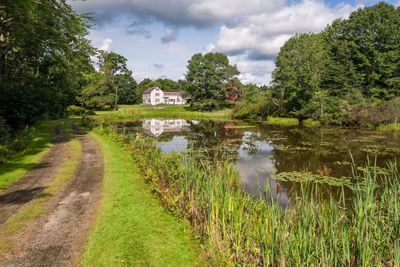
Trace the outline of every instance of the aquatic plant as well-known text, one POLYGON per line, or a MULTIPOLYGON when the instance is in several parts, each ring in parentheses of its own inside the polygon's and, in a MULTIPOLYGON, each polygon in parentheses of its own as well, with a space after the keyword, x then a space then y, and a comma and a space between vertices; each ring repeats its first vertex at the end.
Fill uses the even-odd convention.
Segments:
POLYGON ((137 162, 144 178, 166 207, 178 215, 188 219, 205 245, 209 255, 225 264, 264 266, 400 266, 400 176, 395 164, 389 165, 386 172, 380 171, 373 165, 361 171, 353 169, 352 200, 345 199, 344 186, 350 181, 338 179, 336 184, 342 191, 339 201, 332 197, 322 197, 321 184, 326 177, 307 179, 307 175, 295 174, 295 179, 299 182, 300 190, 291 197, 292 207, 282 209, 272 196, 274 192, 279 195, 281 191, 267 183, 265 194, 268 200, 251 197, 242 190, 238 173, 229 161, 211 163, 195 157, 193 152, 165 154, 158 149, 153 141, 142 136, 130 137, 120 135, 110 128, 103 128, 101 132, 118 141, 131 153, 137 162))

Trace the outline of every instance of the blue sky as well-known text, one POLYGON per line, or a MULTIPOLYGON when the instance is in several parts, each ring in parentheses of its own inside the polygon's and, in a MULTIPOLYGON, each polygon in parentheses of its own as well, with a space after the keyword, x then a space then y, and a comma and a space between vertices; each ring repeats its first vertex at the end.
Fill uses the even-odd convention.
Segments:
MULTIPOLYGON (((268 84, 271 79, 271 74, 274 68, 274 59, 280 48, 288 38, 294 34, 306 32, 319 32, 328 24, 337 18, 345 18, 353 11, 358 8, 372 5, 378 2, 373 0, 362 1, 352 0, 301 0, 178 0, 67 0, 78 13, 94 13, 96 20, 96 25, 91 31, 89 37, 95 46, 101 49, 114 51, 128 58, 128 65, 134 74, 134 78, 138 81, 148 77, 153 79, 166 77, 176 80, 184 77, 187 62, 194 53, 222 52, 228 55, 230 62, 237 65, 241 73, 240 78, 245 83, 253 82, 259 84, 268 84)), ((400 0, 386 1, 398 6, 400 0)))

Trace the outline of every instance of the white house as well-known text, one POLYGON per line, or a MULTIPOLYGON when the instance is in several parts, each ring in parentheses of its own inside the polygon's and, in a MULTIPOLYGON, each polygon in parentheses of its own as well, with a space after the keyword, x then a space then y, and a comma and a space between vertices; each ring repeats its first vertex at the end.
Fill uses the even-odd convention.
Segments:
POLYGON ((164 91, 157 87, 152 87, 154 88, 149 88, 144 91, 142 95, 142 103, 145 104, 149 104, 154 105, 163 104, 182 105, 187 103, 186 98, 184 97, 182 92, 178 91, 164 91))

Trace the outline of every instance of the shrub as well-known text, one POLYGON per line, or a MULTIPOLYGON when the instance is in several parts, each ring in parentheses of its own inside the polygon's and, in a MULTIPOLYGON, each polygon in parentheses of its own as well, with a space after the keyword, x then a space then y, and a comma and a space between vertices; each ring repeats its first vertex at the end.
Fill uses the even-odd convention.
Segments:
POLYGON ((69 106, 67 111, 69 115, 73 115, 78 116, 84 115, 86 112, 87 111, 83 108, 78 106, 69 106))
POLYGON ((233 112, 232 117, 238 119, 264 119, 269 115, 273 113, 274 109, 272 102, 272 98, 269 92, 259 91, 244 99, 237 103, 235 107, 233 112))

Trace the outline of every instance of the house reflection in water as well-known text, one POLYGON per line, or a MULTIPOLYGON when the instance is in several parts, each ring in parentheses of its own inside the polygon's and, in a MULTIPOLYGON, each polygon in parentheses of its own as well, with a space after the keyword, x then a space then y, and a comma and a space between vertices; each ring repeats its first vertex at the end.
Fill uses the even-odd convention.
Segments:
POLYGON ((167 133, 178 132, 189 131, 189 128, 190 124, 188 121, 181 119, 162 120, 158 119, 149 119, 147 120, 143 120, 142 128, 147 131, 152 135, 156 137, 158 137, 165 132, 167 133))

